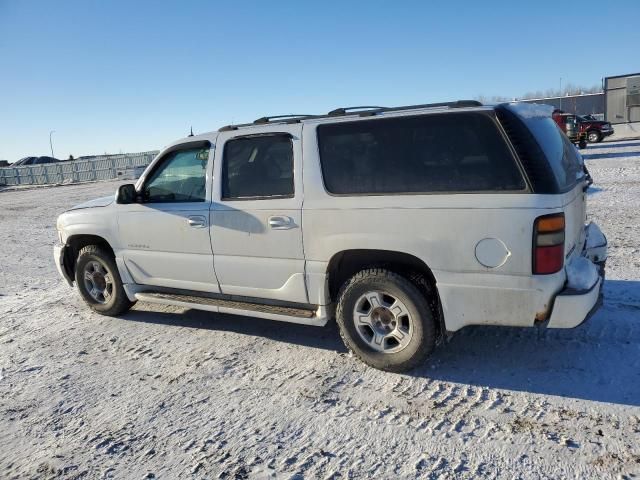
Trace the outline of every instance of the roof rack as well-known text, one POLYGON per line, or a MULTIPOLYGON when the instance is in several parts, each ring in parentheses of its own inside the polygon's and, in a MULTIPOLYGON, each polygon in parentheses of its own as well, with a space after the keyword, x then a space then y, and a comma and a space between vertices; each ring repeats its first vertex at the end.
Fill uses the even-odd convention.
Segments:
POLYGON ((464 108, 482 106, 482 103, 476 100, 458 100, 456 101, 414 105, 394 107, 384 109, 384 111, 396 111, 417 109, 432 108, 446 107, 451 108, 464 108))
POLYGON ((352 107, 344 107, 338 108, 328 112, 327 116, 337 116, 346 115, 348 111, 355 110, 383 110, 387 107, 375 106, 356 106, 352 107))
POLYGON ((359 106, 353 107, 346 107, 338 108, 329 112, 326 116, 340 116, 348 114, 350 110, 357 110, 359 111, 353 113, 362 116, 372 116, 383 112, 400 111, 404 110, 443 107, 456 108, 462 108, 478 106, 482 106, 481 102, 474 100, 458 100, 458 101, 404 106, 394 107, 359 106))
POLYGON ((303 119, 317 118, 319 115, 305 114, 286 114, 288 115, 265 116, 257 119, 250 123, 223 126, 217 130, 221 132, 237 130, 240 127, 246 127, 256 125, 263 125, 271 123, 286 123, 290 124, 294 123, 298 123, 303 119))
POLYGON ((269 116, 261 117, 250 123, 223 126, 217 131, 222 132, 236 130, 241 127, 245 127, 275 123, 298 123, 303 120, 308 119, 314 119, 350 115, 357 115, 363 117, 376 115, 380 113, 418 109, 446 107, 451 108, 465 108, 482 106, 482 103, 476 100, 460 100, 456 101, 393 107, 366 106, 344 107, 335 109, 324 115, 296 114, 269 116))
POLYGON ((298 123, 301 119, 306 118, 314 117, 314 115, 306 114, 289 114, 287 115, 268 116, 257 118, 259 119, 254 120, 253 124, 264 124, 272 122, 272 120, 277 120, 284 121, 284 119, 288 119, 292 123, 298 123))

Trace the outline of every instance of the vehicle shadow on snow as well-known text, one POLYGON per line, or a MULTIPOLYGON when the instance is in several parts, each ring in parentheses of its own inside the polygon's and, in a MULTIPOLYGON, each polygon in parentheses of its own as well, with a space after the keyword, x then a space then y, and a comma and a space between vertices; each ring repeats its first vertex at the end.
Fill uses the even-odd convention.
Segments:
POLYGON ((533 328, 468 327, 454 335, 450 343, 437 350, 427 363, 410 373, 415 376, 473 385, 636 406, 640 405, 640 282, 608 280, 605 284, 605 302, 602 308, 586 323, 574 329, 562 330, 540 330, 533 328))
MULTIPOLYGON (((479 386, 629 405, 640 407, 640 282, 608 280, 605 284, 605 304, 589 321, 576 329, 562 330, 541 330, 534 328, 468 327, 456 333, 448 343, 439 347, 423 365, 407 373, 411 376, 479 386)), ((229 332, 266 338, 276 341, 343 353, 347 351, 341 341, 335 321, 322 328, 272 321, 251 317, 211 313, 195 310, 178 313, 132 310, 122 317, 130 321, 229 332)))
POLYGON ((609 158, 619 158, 636 156, 640 156, 640 150, 636 150, 632 151, 619 152, 601 153, 585 153, 581 156, 586 160, 591 160, 609 158))
POLYGON ((620 148, 625 147, 640 146, 640 140, 631 140, 627 141, 622 141, 604 142, 597 144, 588 144, 587 151, 594 149, 613 148, 620 148))
POLYGON ((160 312, 141 310, 132 310, 124 314, 121 318, 131 321, 200 329, 231 332, 251 336, 257 336, 280 342, 295 344, 302 346, 346 353, 347 349, 341 341, 335 322, 330 322, 327 326, 322 328, 244 316, 215 313, 198 310, 187 310, 183 313, 160 312))

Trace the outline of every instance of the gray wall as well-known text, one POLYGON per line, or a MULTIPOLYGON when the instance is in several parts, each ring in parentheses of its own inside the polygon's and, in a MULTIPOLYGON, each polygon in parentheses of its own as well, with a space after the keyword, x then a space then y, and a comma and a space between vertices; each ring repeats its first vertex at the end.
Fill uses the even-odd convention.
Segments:
POLYGON ((604 93, 597 93, 595 94, 589 94, 546 98, 527 100, 520 100, 524 103, 538 103, 551 105, 566 112, 580 115, 595 114, 603 114, 605 110, 604 103, 604 93))
POLYGON ((631 122, 640 122, 640 73, 611 77, 604 78, 605 100, 605 119, 613 124, 617 124, 631 122))
POLYGON ((28 185, 61 184, 118 179, 130 179, 137 178, 146 166, 149 165, 158 152, 153 151, 133 154, 115 155, 96 157, 89 160, 77 160, 29 166, 7 167, 0 168, 0 185, 28 185))

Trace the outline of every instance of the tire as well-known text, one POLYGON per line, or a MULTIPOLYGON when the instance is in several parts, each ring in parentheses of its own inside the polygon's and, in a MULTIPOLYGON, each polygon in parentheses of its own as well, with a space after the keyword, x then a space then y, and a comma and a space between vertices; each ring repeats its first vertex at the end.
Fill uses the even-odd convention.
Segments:
POLYGON ((406 371, 419 365, 434 349, 436 342, 437 327, 427 299, 415 284, 399 274, 383 269, 375 269, 361 270, 341 287, 339 294, 336 317, 342 339, 349 350, 365 364, 378 369, 395 372, 406 371))
POLYGON ((589 143, 598 143, 602 141, 602 137, 600 133, 596 130, 592 130, 587 132, 587 139, 589 143))
POLYGON ((75 279, 77 287, 85 303, 93 310, 103 315, 110 316, 119 315, 129 310, 135 303, 130 301, 126 294, 114 259, 110 253, 95 245, 89 245, 81 249, 76 262, 75 279), (99 291, 103 291, 102 296, 99 291), (89 276, 93 278, 90 281, 89 276))
POLYGON ((583 139, 579 140, 578 147, 580 149, 585 149, 587 147, 587 143, 586 139, 582 138, 583 139))

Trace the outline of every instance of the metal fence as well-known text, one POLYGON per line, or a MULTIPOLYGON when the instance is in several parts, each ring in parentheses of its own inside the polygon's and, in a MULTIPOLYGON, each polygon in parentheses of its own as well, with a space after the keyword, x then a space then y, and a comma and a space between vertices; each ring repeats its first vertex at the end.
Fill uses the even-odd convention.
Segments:
POLYGON ((141 174, 145 167, 149 165, 158 152, 154 151, 131 154, 99 156, 90 159, 69 161, 38 165, 0 168, 0 185, 29 185, 62 184, 118 179, 129 179, 136 178, 141 174))

